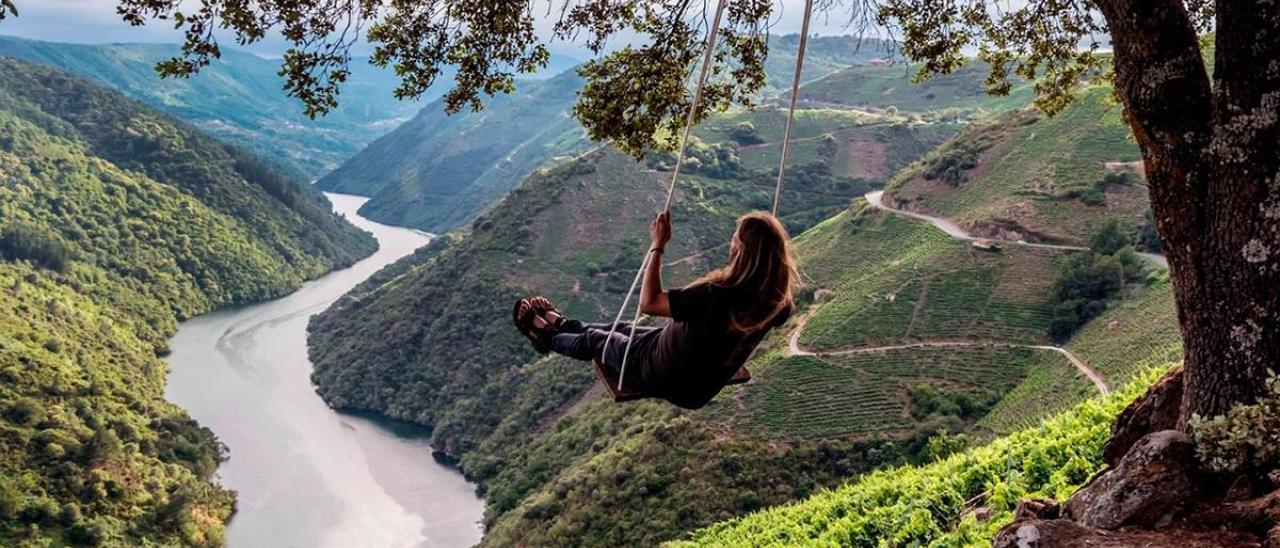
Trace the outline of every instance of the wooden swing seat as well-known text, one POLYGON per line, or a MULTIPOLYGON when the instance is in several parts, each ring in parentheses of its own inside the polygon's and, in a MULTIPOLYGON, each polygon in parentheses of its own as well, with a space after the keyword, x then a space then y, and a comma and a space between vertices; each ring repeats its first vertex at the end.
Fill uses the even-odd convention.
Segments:
MULTIPOLYGON (((651 394, 647 394, 633 387, 624 386, 619 390, 618 373, 605 366, 598 360, 591 361, 599 379, 611 395, 615 402, 629 402, 653 396, 651 394)), ((751 375, 747 367, 741 366, 725 385, 743 384, 751 380, 751 375)))

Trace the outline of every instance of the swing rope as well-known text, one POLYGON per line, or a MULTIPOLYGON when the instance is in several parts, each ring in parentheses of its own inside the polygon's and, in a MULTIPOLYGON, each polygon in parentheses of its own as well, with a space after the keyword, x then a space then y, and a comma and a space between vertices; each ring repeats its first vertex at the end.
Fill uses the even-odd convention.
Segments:
POLYGON ((799 43, 787 120, 785 127, 772 209, 771 213, 776 217, 778 213, 781 193, 783 187, 784 173, 791 145, 792 128, 797 104, 799 87, 801 80, 813 4, 813 0, 806 0, 806 3, 799 43))
MULTIPOLYGON (((717 5, 705 46, 704 56, 693 98, 683 131, 663 211, 669 214, 673 200, 675 187, 682 168, 688 141, 701 100, 712 62, 721 19, 728 0, 720 0, 717 5)), ((778 209, 796 104, 813 3, 813 0, 806 0, 806 4, 801 34, 787 122, 785 127, 778 178, 775 189, 772 212, 776 216, 778 209)), ((611 327, 600 357, 603 361, 620 321, 654 255, 651 250, 646 253, 611 327)), ((617 391, 622 392, 630 349, 641 314, 641 307, 637 306, 630 328, 627 342, 625 346, 617 383, 617 391)))

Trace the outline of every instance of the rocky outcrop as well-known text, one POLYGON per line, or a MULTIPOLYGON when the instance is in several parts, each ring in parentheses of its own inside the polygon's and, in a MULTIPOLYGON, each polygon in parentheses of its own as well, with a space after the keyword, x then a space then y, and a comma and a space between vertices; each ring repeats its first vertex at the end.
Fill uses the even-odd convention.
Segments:
POLYGON ((1113 424, 1110 440, 1103 446, 1103 460, 1110 467, 1115 467, 1121 459, 1137 441, 1150 433, 1176 428, 1183 391, 1183 381, 1182 368, 1179 366, 1169 371, 1142 396, 1122 411, 1113 424))
POLYGON ((1000 531, 993 544, 1001 548, 1107 547, 1280 547, 1280 478, 1226 477, 1203 471, 1198 465, 1194 444, 1186 434, 1176 429, 1182 394, 1182 370, 1174 369, 1120 414, 1112 428, 1112 437, 1103 449, 1107 467, 1060 506, 1054 501, 1022 500, 1015 513, 1014 522, 1000 531))
POLYGON ((1154 528, 1170 524, 1195 500, 1198 489, 1195 468, 1195 450, 1193 442, 1181 431, 1166 430, 1149 434, 1138 441, 1116 466, 1096 476, 1076 493, 1063 507, 1063 516, 1081 525, 1112 530, 1128 527, 1154 528))
POLYGON ((1149 531, 1134 530, 1114 531, 1089 527, 1067 520, 1050 520, 1017 522, 1001 531, 994 544, 995 548, 1130 548, 1138 547, 1151 548, 1159 547, 1196 548, 1244 548, 1262 546, 1254 536, 1227 532, 1149 531))

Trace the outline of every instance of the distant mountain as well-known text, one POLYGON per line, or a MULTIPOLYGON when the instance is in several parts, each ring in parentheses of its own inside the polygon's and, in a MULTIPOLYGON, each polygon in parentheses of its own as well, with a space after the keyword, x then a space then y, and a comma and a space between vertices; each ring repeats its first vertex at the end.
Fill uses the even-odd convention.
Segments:
MULTIPOLYGON (((446 117, 439 101, 427 105, 415 118, 374 143, 317 183, 326 190, 372 196, 360 213, 379 222, 411 226, 430 231, 445 231, 470 222, 536 169, 582 152, 590 145, 579 125, 568 113, 583 82, 570 69, 546 81, 522 81, 514 95, 494 97, 480 113, 465 112, 446 117)), ((815 38, 809 42, 804 79, 816 79, 844 67, 886 56, 891 43, 843 36, 815 38)), ((765 65, 770 80, 762 95, 770 98, 791 83, 799 35, 770 36, 770 54, 765 65)))
POLYGON ((301 180, 284 178, 257 159, 163 113, 86 79, 13 59, 0 60, 0 328, 0 545, 222 545, 223 525, 233 511, 233 495, 210 482, 225 451, 211 433, 163 398, 166 364, 160 359, 180 320, 221 307, 280 296, 331 269, 351 264, 376 249, 376 241, 331 212, 326 199, 301 180))
MULTIPOLYGON (((819 36, 808 39, 801 83, 810 82, 851 66, 860 65, 894 56, 897 50, 894 42, 872 38, 862 39, 851 36, 819 36)), ((778 96, 789 92, 793 79, 799 39, 799 34, 771 35, 769 39, 769 54, 766 60, 766 88, 763 93, 766 97, 778 96)))
MULTIPOLYGON (((98 81, 188 121, 217 136, 314 180, 340 164, 370 141, 387 132, 412 115, 420 105, 396 100, 391 94, 398 81, 392 72, 370 66, 363 57, 352 60, 352 74, 339 97, 340 108, 323 117, 308 121, 298 100, 286 96, 282 90, 283 80, 277 75, 279 61, 232 49, 224 49, 223 54, 198 75, 188 79, 160 79, 154 71, 154 63, 179 53, 176 46, 148 44, 85 45, 44 42, 0 36, 0 55, 54 66, 98 81)), ((425 101, 443 94, 442 88, 432 88, 425 101)))
POLYGON ((905 64, 889 64, 885 62, 847 67, 807 83, 801 87, 800 103, 813 106, 844 107, 864 107, 878 109, 894 108, 900 111, 922 113, 926 112, 976 114, 1014 109, 1029 105, 1034 97, 1030 82, 1016 82, 1009 95, 1002 97, 990 97, 984 89, 989 67, 980 61, 970 60, 965 66, 950 74, 934 76, 921 82, 911 82, 919 67, 905 64))
POLYGON ((440 100, 426 105, 416 117, 382 137, 316 183, 323 190, 372 196, 361 210, 361 214, 380 222, 411 226, 431 231, 444 231, 471 221, 533 170, 551 160, 581 151, 589 144, 579 124, 567 114, 583 81, 571 70, 545 81, 520 81, 516 93, 496 96, 479 112, 466 111, 447 116, 440 100))

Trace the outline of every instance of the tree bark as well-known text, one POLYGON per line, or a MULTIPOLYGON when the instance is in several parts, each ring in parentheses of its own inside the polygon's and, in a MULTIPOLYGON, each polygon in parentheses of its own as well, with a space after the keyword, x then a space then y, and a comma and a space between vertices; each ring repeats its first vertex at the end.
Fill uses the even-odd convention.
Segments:
POLYGON ((1280 168, 1276 121, 1280 100, 1280 9, 1268 1, 1218 1, 1214 81, 1211 87, 1194 30, 1181 0, 1097 0, 1115 44, 1115 83, 1143 156, 1157 225, 1168 255, 1185 351, 1186 384, 1178 426, 1185 430, 1191 415, 1220 415, 1236 403, 1253 401, 1261 391, 1269 369, 1280 368, 1280 168))

